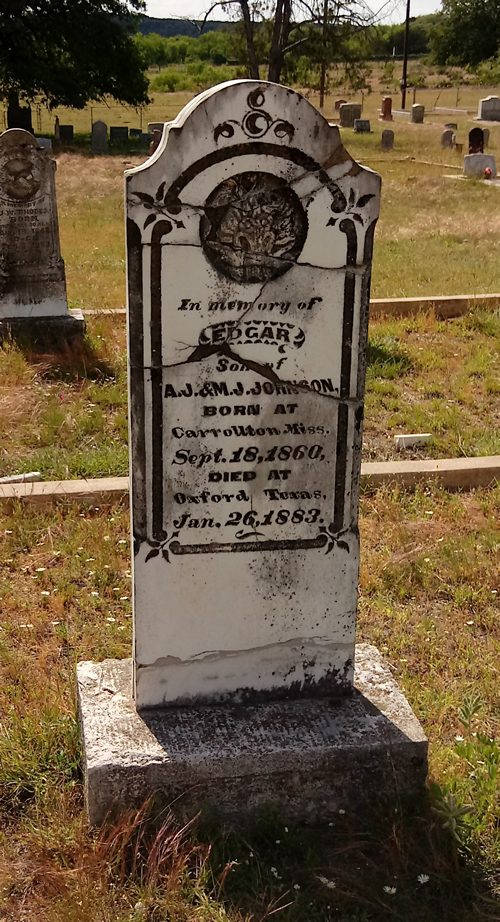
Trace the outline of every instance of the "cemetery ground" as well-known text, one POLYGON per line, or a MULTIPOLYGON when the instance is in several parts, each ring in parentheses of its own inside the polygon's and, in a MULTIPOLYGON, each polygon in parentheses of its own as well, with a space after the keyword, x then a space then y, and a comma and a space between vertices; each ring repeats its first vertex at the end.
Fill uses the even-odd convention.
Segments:
POLYGON ((17 506, 2 511, 0 648, 2 655, 0 765, 0 918, 6 922, 33 919, 50 922, 117 922, 266 919, 274 914, 290 922, 408 920, 490 920, 496 917, 494 890, 499 856, 496 806, 498 749, 493 740, 498 677, 495 634, 498 629, 497 581, 499 489, 456 495, 430 488, 410 493, 385 488, 362 498, 362 558, 359 639, 375 643, 387 659, 430 739, 430 792, 423 802, 379 805, 361 826, 345 813, 324 829, 301 830, 269 813, 255 826, 224 833, 210 820, 179 832, 168 819, 156 836, 139 815, 99 834, 89 834, 83 815, 80 742, 75 716, 75 665, 78 660, 128 656, 131 641, 129 512, 122 502, 98 507, 63 502, 46 508, 17 506))
MULTIPOLYGON (((131 637, 129 511, 120 501, 102 506, 64 502, 43 507, 17 505, 0 509, 1 682, 0 687, 0 920, 48 922, 179 922, 196 919, 235 922, 280 917, 291 922, 377 922, 381 920, 487 920, 499 914, 495 891, 498 862, 498 746, 493 742, 498 676, 498 489, 451 495, 431 486, 409 493, 390 487, 363 496, 361 513, 362 565, 358 639, 375 643, 385 655, 430 740, 430 790, 421 802, 378 805, 360 826, 347 812, 322 829, 303 830, 266 813, 255 826, 224 832, 208 817, 180 831, 165 813, 156 830, 141 813, 97 834, 88 831, 83 814, 80 741, 75 716, 75 665, 78 660, 129 656, 131 637)), ((458 156, 439 147, 440 122, 415 126, 395 121, 396 149, 387 155, 378 150, 381 125, 372 117, 373 135, 359 137, 344 131, 349 152, 383 175, 382 216, 377 229, 372 297, 498 292, 499 191, 474 182, 451 182, 443 176, 458 156)), ((438 322, 431 314, 371 323, 364 457, 379 460, 395 456, 391 438, 396 432, 431 431, 434 441, 417 457, 498 453, 498 315, 477 310, 459 319, 438 322)), ((45 479, 127 473, 125 329, 122 317, 90 317, 86 345, 78 356, 31 355, 8 345, 0 353, 1 474, 39 469, 45 479)), ((71 306, 114 309, 124 303, 122 171, 143 158, 125 156, 94 158, 67 152, 59 158, 57 181, 61 238, 71 306)), ((492 129, 491 150, 497 152, 500 128, 492 129)))

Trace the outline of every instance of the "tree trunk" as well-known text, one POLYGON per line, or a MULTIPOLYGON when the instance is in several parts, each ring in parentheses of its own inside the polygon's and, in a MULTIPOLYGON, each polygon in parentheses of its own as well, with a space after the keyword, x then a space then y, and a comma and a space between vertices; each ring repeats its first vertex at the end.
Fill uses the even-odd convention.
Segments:
POLYGON ((257 58, 254 41, 254 29, 249 10, 248 0, 239 0, 242 13, 247 52, 248 61, 249 77, 257 80, 260 78, 257 58))
POLYGON ((284 60, 284 56, 289 34, 291 27, 291 0, 277 0, 274 19, 269 60, 268 79, 273 82, 279 83, 284 60))
POLYGON ((8 128, 21 128, 33 133, 31 106, 21 107, 19 100, 19 95, 17 91, 10 91, 8 94, 7 119, 7 124, 8 128))

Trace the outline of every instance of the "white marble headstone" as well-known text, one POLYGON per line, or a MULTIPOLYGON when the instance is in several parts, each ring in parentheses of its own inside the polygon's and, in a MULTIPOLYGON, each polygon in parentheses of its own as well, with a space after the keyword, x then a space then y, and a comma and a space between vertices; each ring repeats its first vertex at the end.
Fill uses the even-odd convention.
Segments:
POLYGON ((65 271, 60 249, 55 187, 56 162, 41 148, 33 135, 23 129, 9 129, 0 136, 0 319, 53 317, 67 314, 65 271))
POLYGON ((380 176, 354 162, 342 145, 339 134, 300 94, 275 84, 237 80, 212 89, 194 99, 165 130, 159 147, 145 164, 126 173, 132 508, 134 540, 134 666, 136 707, 347 693, 352 685, 359 560, 358 499, 370 274, 374 230, 379 210, 380 176))

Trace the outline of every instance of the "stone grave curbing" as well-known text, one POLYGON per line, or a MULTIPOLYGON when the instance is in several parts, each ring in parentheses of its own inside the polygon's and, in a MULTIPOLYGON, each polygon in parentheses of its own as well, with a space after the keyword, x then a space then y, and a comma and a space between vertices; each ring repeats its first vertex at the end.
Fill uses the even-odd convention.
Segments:
POLYGON ((70 339, 78 338, 84 333, 85 325, 82 312, 77 310, 68 311, 64 263, 60 251, 55 182, 56 162, 39 146, 36 138, 22 129, 9 129, 0 136, 0 235, 2 242, 0 253, 0 339, 11 338, 36 346, 58 348, 70 339))
POLYGON ((199 95, 169 125, 153 158, 126 174, 132 515, 134 538, 134 661, 78 665, 78 689, 84 747, 87 806, 92 823, 158 793, 188 812, 210 802, 229 816, 271 801, 296 818, 325 816, 343 803, 366 802, 400 789, 416 791, 425 779, 427 744, 418 722, 373 648, 357 647, 357 674, 353 677, 359 552, 357 518, 371 252, 379 205, 380 177, 355 163, 341 145, 339 133, 302 97, 287 88, 256 81, 233 81, 199 95))

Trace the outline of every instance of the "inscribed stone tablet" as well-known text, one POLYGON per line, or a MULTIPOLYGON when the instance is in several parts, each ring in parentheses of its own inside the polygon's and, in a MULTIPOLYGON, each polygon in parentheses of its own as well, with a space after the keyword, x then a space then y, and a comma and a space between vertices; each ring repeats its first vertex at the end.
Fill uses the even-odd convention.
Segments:
POLYGON ((38 148, 38 142, 30 133, 20 129, 9 129, 0 136, 0 319, 11 318, 55 316, 67 313, 64 264, 60 254, 59 237, 55 191, 55 163, 44 150, 38 148))
POLYGON ((341 145, 339 134, 301 95, 277 85, 238 80, 201 94, 166 129, 157 152, 142 166, 127 172, 129 342, 133 521, 134 537, 135 696, 138 707, 187 702, 344 693, 351 688, 359 553, 357 517, 370 268, 373 236, 379 205, 379 176, 355 163, 341 145))

